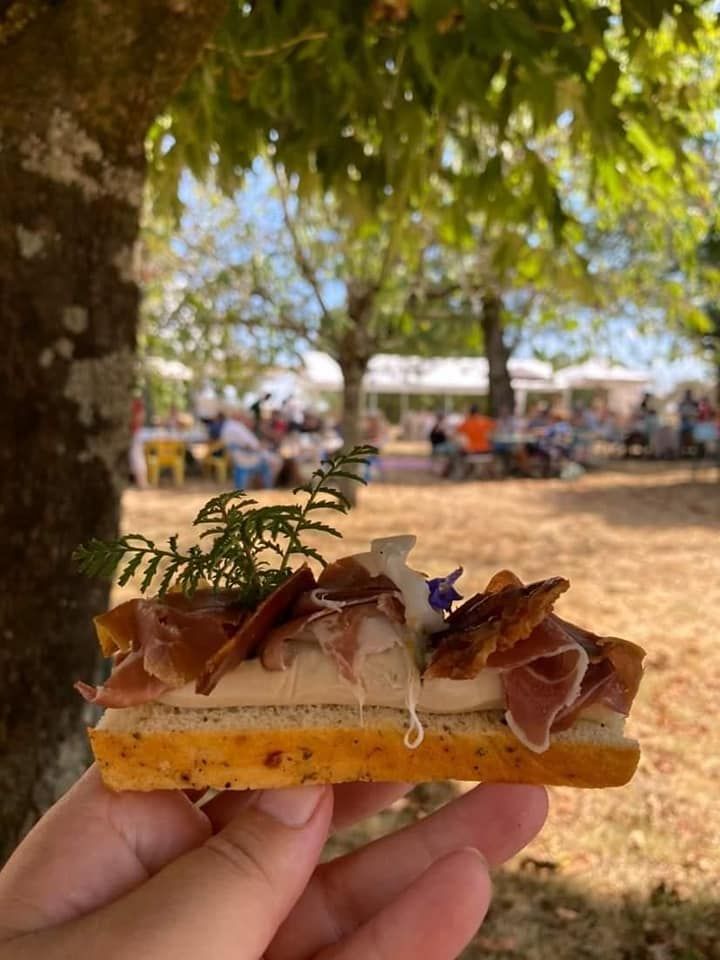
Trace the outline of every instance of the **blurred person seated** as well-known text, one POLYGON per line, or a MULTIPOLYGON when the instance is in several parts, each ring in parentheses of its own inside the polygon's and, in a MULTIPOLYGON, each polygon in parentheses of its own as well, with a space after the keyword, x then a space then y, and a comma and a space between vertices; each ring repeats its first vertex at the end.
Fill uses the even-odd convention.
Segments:
POLYGON ((517 438, 523 429, 522 420, 513 413, 511 409, 505 406, 500 411, 492 437, 492 450, 502 466, 503 474, 507 476, 518 472, 525 475, 528 471, 527 457, 524 444, 518 442, 517 438))
POLYGON ((495 420, 481 413, 479 407, 474 404, 470 407, 467 417, 459 424, 456 432, 463 445, 464 452, 470 454, 491 452, 492 444, 492 438, 496 425, 495 420))
POLYGON ((321 433, 324 429, 324 423, 320 416, 310 411, 305 411, 299 425, 299 431, 302 433, 321 433))
POLYGON ((380 453, 387 442, 389 430, 384 415, 381 411, 372 411, 363 419, 361 431, 362 443, 371 445, 377 449, 377 454, 367 458, 363 471, 363 479, 367 482, 371 481, 372 475, 380 471, 380 453))
POLYGON ((246 419, 239 411, 234 411, 224 422, 219 439, 229 454, 233 467, 234 484, 239 488, 248 488, 254 476, 259 476, 263 488, 272 488, 275 476, 281 465, 281 459, 263 446, 246 419))
POLYGON ((444 413, 438 412, 428 435, 428 439, 431 446, 431 456, 435 457, 447 455, 453 451, 454 447, 449 436, 446 424, 446 419, 444 413))
POLYGON ((551 406, 546 403, 541 403, 536 405, 528 421, 527 426, 530 431, 534 431, 540 434, 552 423, 551 406))
POLYGON ((454 438, 456 442, 450 457, 445 475, 465 478, 472 472, 473 464, 469 457, 492 454, 492 439, 496 424, 494 420, 481 412, 478 405, 472 404, 467 415, 457 426, 454 438))
POLYGON ((210 441, 216 443, 221 440, 223 429, 227 419, 224 411, 219 411, 213 419, 208 423, 207 427, 208 437, 210 441))
POLYGON ((651 450, 651 434, 657 431, 659 422, 651 394, 645 393, 641 402, 632 415, 624 437, 625 457, 628 458, 639 452, 641 456, 647 455, 651 450))
POLYGON ((716 420, 716 413, 710 400, 706 395, 698 401, 697 416, 697 422, 711 422, 716 420))
POLYGON ((260 431, 262 436, 268 440, 274 446, 278 446, 288 431, 289 427, 289 423, 283 414, 279 409, 273 409, 270 413, 269 418, 265 421, 261 421, 260 431))
POLYGON ((694 428, 698 420, 699 408, 699 404, 695 399, 691 389, 687 389, 684 394, 678 406, 678 411, 680 423, 680 443, 681 455, 686 455, 694 453, 694 428))
POLYGON ((717 414, 708 397, 704 396, 698 401, 697 418, 693 428, 693 438, 696 456, 703 459, 709 451, 718 450, 718 431, 717 414))
POLYGON ((538 403, 527 422, 527 432, 532 436, 523 444, 525 472, 527 476, 535 476, 550 477, 552 470, 551 456, 546 439, 546 432, 552 425, 553 421, 550 404, 544 403, 538 403))

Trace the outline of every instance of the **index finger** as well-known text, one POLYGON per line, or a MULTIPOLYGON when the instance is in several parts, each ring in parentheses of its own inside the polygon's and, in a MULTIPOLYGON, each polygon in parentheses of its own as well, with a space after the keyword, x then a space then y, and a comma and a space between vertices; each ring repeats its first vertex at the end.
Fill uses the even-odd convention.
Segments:
POLYGON ((419 822, 319 867, 307 888, 279 931, 267 955, 270 960, 298 960, 313 956, 324 947, 351 933, 395 899, 441 857, 465 847, 472 847, 481 852, 490 866, 502 863, 525 846, 541 828, 547 814, 547 795, 544 788, 519 785, 483 784, 419 822))
MULTIPOLYGON (((333 829, 338 830, 349 826, 384 809, 403 796, 411 789, 412 784, 402 783, 361 783, 334 784, 334 800, 333 829)), ((209 819, 215 831, 222 829, 249 803, 255 791, 223 791, 202 806, 202 811, 209 819)))

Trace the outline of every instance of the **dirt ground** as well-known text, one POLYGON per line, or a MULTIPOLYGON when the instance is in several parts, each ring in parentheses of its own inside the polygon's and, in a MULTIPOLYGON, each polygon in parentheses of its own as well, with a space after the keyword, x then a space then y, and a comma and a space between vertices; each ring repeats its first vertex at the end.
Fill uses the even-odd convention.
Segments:
MULTIPOLYGON (((370 538, 404 532, 419 534, 413 564, 435 576, 463 564, 465 592, 480 588, 494 571, 508 566, 527 581, 561 573, 572 581, 570 592, 562 598, 558 612, 598 632, 625 636, 648 650, 646 677, 630 723, 630 732, 641 740, 643 753, 639 771, 630 786, 608 791, 552 790, 550 819, 541 837, 495 877, 495 895, 490 917, 465 958, 556 960, 575 957, 627 960, 702 960, 720 957, 720 747, 716 715, 720 702, 720 484, 710 471, 693 477, 689 467, 640 464, 589 474, 575 481, 481 481, 453 484, 433 478, 392 475, 362 491, 359 507, 344 523, 345 541, 323 545, 327 558, 364 549, 370 538)), ((124 530, 162 536, 181 528, 213 490, 200 484, 183 490, 129 491, 124 502, 124 530)), ((466 785, 453 783, 421 787, 390 811, 335 839, 330 853, 343 851, 428 811, 466 785)), ((262 500, 278 501, 283 493, 259 493, 262 500)))

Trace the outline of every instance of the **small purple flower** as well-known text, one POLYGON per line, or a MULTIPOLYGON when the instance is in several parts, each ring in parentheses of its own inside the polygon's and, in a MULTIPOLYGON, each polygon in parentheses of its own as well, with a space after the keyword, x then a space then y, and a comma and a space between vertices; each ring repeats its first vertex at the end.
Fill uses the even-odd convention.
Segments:
POLYGON ((443 578, 435 578, 427 581, 429 593, 429 603, 436 611, 450 611, 453 602, 462 599, 462 595, 457 592, 454 585, 463 573, 463 568, 459 567, 447 576, 443 578))

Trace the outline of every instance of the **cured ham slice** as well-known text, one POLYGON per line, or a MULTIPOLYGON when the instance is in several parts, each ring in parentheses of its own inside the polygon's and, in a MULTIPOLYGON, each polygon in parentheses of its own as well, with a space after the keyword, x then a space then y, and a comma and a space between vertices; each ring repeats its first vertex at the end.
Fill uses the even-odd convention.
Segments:
POLYGON ((209 694, 223 675, 252 654, 256 652, 267 633, 277 623, 290 611, 300 595, 315 586, 315 578, 307 565, 303 565, 262 601, 256 609, 247 618, 236 632, 207 661, 196 683, 196 693, 209 694))
POLYGON ((358 683, 360 662, 368 654, 382 652, 400 640, 400 634, 387 626, 404 623, 405 611, 399 592, 393 583, 384 575, 374 576, 352 558, 346 558, 326 567, 318 580, 318 586, 299 597, 294 608, 296 617, 271 631, 263 642, 260 652, 262 663, 268 669, 284 669, 289 665, 293 645, 300 641, 316 643, 336 663, 339 673, 351 683, 358 683))
POLYGON ((553 615, 553 620, 585 649, 590 659, 577 699, 563 709, 559 714, 553 728, 559 730, 571 726, 580 711, 593 704, 601 705, 627 717, 639 687, 643 672, 644 649, 635 644, 619 638, 599 636, 553 615))
POLYGON ((604 638, 551 614, 552 604, 561 591, 550 580, 525 587, 510 571, 501 571, 492 578, 484 593, 474 597, 451 615, 425 676, 441 676, 461 679, 473 677, 485 666, 500 671, 505 697, 507 723, 522 743, 535 752, 547 750, 551 732, 570 727, 581 711, 594 704, 602 704, 620 714, 627 715, 640 683, 644 651, 636 645, 617 638, 604 638), (531 610, 528 592, 534 590, 539 601, 531 610))
POLYGON ((202 590, 189 598, 180 594, 169 594, 161 600, 134 599, 124 603, 96 619, 96 627, 103 651, 108 655, 115 654, 115 659, 110 677, 104 684, 96 688, 83 682, 76 683, 76 689, 89 701, 105 707, 134 706, 155 699, 167 690, 180 686, 198 676, 207 661, 238 630, 248 613, 236 605, 236 595, 202 590))
POLYGON ((125 655, 113 668, 111 675, 104 684, 96 687, 80 681, 74 684, 75 689, 89 702, 99 706, 119 708, 140 705, 155 699, 167 691, 170 687, 161 680, 153 676, 145 669, 142 650, 136 650, 125 655))
POLYGON ((557 577, 524 586, 511 583, 494 592, 477 594, 458 607, 448 618, 446 629, 433 637, 435 649, 425 673, 426 677, 461 679, 472 679, 488 663, 488 659, 495 651, 510 648, 520 640, 529 635, 535 626, 545 619, 557 597, 569 588, 568 580, 557 577))
POLYGON ((237 594, 230 592, 197 591, 191 598, 181 594, 167 594, 160 600, 131 600, 98 618, 96 625, 103 652, 116 655, 108 681, 97 687, 78 681, 76 688, 86 700, 107 707, 135 706, 151 701, 169 691, 196 679, 198 692, 209 693, 224 673, 255 651, 261 639, 273 625, 285 616, 301 593, 315 586, 315 580, 308 567, 304 566, 289 577, 252 612, 237 604, 237 594))
POLYGON ((579 646, 548 657, 541 658, 527 665, 504 672, 502 676, 507 708, 506 719, 509 726, 521 741, 535 752, 542 752, 548 748, 551 730, 558 715, 566 704, 571 703, 577 698, 588 663, 587 655, 579 646))

